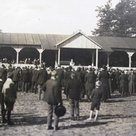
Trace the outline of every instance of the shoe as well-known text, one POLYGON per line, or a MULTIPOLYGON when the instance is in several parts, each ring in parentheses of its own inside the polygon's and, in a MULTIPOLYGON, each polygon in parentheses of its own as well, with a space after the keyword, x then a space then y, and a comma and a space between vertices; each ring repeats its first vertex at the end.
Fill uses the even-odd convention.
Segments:
POLYGON ((2 122, 3 123, 7 123, 7 119, 3 119, 2 122))
POLYGON ((48 126, 47 130, 53 130, 54 128, 52 126, 48 126))
POLYGON ((75 120, 75 118, 73 117, 69 118, 72 120, 75 120))
POLYGON ((99 120, 95 119, 92 121, 96 122, 99 120))
POLYGON ((78 115, 76 118, 77 121, 81 119, 80 118, 78 115))
POLYGON ((14 124, 11 120, 10 122, 9 120, 8 125, 14 125, 14 124))
POLYGON ((89 118, 84 121, 88 122, 92 121, 92 118, 89 118))

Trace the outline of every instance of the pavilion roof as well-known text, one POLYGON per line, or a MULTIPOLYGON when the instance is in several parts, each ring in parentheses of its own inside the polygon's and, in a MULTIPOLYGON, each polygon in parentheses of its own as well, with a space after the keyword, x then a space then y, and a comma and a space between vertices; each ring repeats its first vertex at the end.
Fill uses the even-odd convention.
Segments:
POLYGON ((131 38, 115 37, 95 36, 87 36, 83 34, 80 32, 76 33, 78 34, 70 35, 52 34, 40 34, 22 33, 0 33, 0 46, 6 46, 4 45, 13 46, 25 46, 27 47, 31 46, 40 47, 45 50, 45 49, 50 50, 57 50, 57 46, 58 46, 65 43, 66 42, 68 42, 68 40, 71 40, 73 36, 75 36, 74 37, 80 33, 81 34, 85 36, 86 38, 101 46, 103 50, 109 51, 113 51, 115 49, 130 49, 135 50, 136 48, 136 38, 131 38))

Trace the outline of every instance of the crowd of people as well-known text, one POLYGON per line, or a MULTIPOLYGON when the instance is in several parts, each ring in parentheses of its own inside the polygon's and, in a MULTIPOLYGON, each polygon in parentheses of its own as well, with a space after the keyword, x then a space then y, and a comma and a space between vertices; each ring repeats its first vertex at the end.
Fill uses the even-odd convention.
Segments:
MULTIPOLYGON (((92 117, 93 111, 97 111, 95 113, 94 121, 97 121, 98 113, 100 109, 100 102, 106 102, 110 98, 115 91, 119 92, 121 97, 132 95, 136 92, 136 72, 133 70, 129 70, 109 69, 105 66, 99 69, 95 69, 90 66, 86 68, 82 67, 75 68, 71 66, 64 68, 60 66, 55 68, 49 67, 47 68, 45 65, 32 67, 16 67, 16 68, 11 65, 10 64, 8 68, 3 65, 0 68, 0 99, 1 109, 2 123, 7 123, 10 125, 14 124, 11 120, 11 112, 13 109, 15 101, 17 97, 17 92, 32 93, 38 94, 39 100, 43 100, 47 102, 48 111, 47 124, 48 125, 47 129, 53 129, 52 124, 52 120, 53 114, 57 105, 63 105, 63 99, 62 94, 65 94, 66 98, 69 102, 70 108, 70 120, 79 120, 80 116, 79 103, 84 99, 91 103, 90 110, 90 117, 85 121, 91 121, 92 117)), ((54 129, 57 130, 59 129, 58 125, 59 121, 59 117, 54 113, 54 129)))
MULTIPOLYGON (((26 58, 19 61, 20 64, 30 64, 39 65, 40 64, 40 60, 35 58, 34 59, 30 58, 26 58)), ((0 58, 0 63, 14 64, 16 63, 15 59, 10 58, 12 59, 9 60, 8 58, 0 58)))

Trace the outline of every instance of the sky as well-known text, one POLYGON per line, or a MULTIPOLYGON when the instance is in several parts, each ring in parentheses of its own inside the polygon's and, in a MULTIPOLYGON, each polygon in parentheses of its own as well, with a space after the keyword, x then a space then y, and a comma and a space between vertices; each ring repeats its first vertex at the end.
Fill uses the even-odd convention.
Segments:
MULTIPOLYGON (((81 31, 86 34, 91 35, 91 33, 97 26, 97 21, 98 21, 96 9, 97 9, 97 6, 102 6, 106 4, 108 0, 0 0, 0 14, 1 12, 0 21, 0 28, 2 32, 13 33, 35 33, 56 34, 71 34, 76 32, 81 31)), ((112 5, 114 6, 121 0, 112 0, 112 5)))

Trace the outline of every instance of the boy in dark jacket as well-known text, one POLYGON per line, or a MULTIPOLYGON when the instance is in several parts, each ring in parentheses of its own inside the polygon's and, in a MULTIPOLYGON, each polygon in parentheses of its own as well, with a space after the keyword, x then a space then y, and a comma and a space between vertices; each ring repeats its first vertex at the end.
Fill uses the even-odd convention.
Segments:
POLYGON ((102 85, 101 81, 96 81, 95 87, 96 85, 95 89, 93 89, 91 97, 92 105, 91 103, 90 117, 85 121, 91 121, 92 119, 93 112, 95 109, 95 114, 94 121, 98 120, 97 119, 100 108, 101 98, 102 100, 102 94, 101 83, 102 85))

